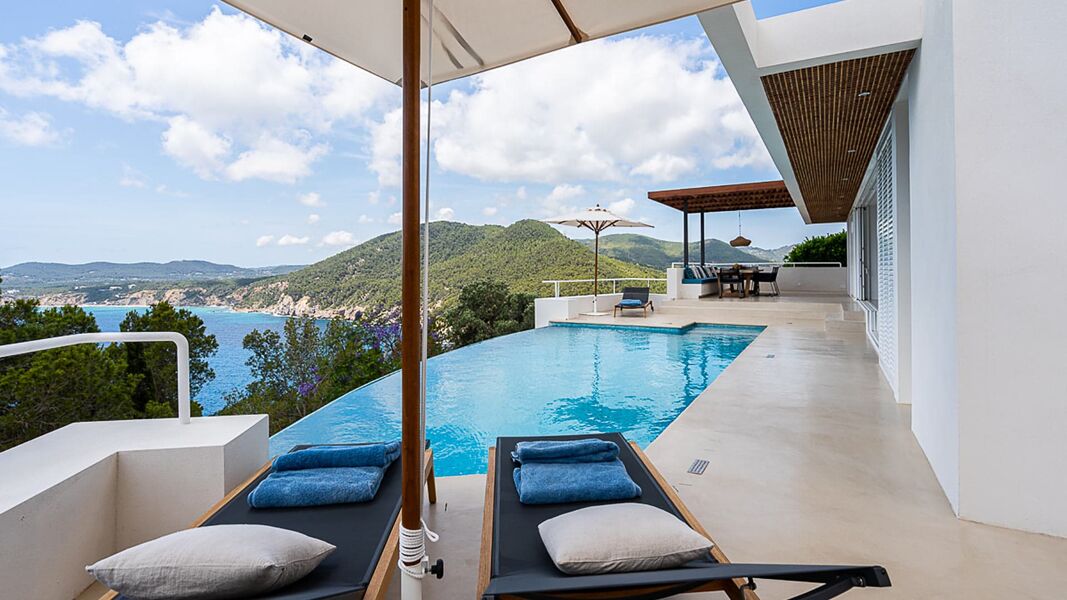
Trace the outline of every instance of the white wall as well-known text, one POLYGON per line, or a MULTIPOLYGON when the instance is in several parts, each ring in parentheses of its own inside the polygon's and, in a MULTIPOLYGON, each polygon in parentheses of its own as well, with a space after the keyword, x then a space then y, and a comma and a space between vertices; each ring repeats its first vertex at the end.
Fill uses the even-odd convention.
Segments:
MULTIPOLYGON (((542 298, 535 298, 535 328, 548 327, 554 321, 563 321, 574 318, 593 310, 593 298, 590 294, 583 296, 569 296, 542 298)), ((612 313, 613 306, 621 300, 622 293, 615 294, 600 294, 597 301, 598 311, 612 313)), ((650 294, 650 298, 655 308, 667 300, 667 296, 663 294, 650 294)), ((627 314, 635 314, 632 310, 627 314)))
POLYGON ((913 295, 911 306, 912 338, 912 428, 954 510, 959 508, 959 409, 956 312, 957 308, 956 190, 953 88, 952 6, 949 0, 929 0, 926 6, 923 42, 909 69, 908 84, 910 147, 911 287, 913 295))
POLYGON ((1067 3, 1059 0, 958 0, 954 3, 957 220, 958 350, 960 414, 960 515, 964 518, 1067 537, 1067 471, 1062 462, 1067 453, 1067 379, 1062 375, 1067 351, 1067 320, 1063 302, 1067 295, 1067 210, 1061 184, 1067 159, 1067 34, 1067 3), (1011 273, 1015 289, 990 288, 990 275, 1011 273))
POLYGON ((83 567, 126 547, 184 528, 267 461, 268 431, 266 415, 194 418, 189 425, 180 425, 176 419, 161 419, 81 423, 71 424, 0 454, 0 572, 4 598, 72 598, 92 582, 83 567))
MULTIPOLYGON (((779 269, 777 283, 782 293, 793 292, 834 294, 846 295, 848 291, 848 267, 790 267, 779 269)), ((768 292, 767 288, 761 285, 761 292, 768 292)))
POLYGON ((905 404, 911 404, 912 356, 912 329, 911 246, 910 181, 909 114, 906 89, 901 91, 890 118, 893 124, 893 134, 895 138, 895 179, 894 186, 896 197, 895 233, 897 238, 894 245, 896 253, 895 262, 896 267, 895 298, 897 341, 895 345, 897 352, 896 365, 897 379, 895 388, 897 402, 905 404))

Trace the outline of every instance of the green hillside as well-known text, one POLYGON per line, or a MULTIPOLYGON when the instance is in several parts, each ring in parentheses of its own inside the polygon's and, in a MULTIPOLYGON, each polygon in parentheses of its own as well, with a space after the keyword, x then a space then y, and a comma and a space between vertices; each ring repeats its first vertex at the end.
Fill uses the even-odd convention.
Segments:
MULTIPOLYGON (((638 234, 611 234, 600 236, 600 249, 602 256, 609 256, 626 262, 657 269, 667 269, 672 262, 680 262, 682 258, 682 243, 661 240, 638 234)), ((707 263, 759 262, 761 259, 731 246, 727 243, 716 239, 708 239, 705 243, 705 259, 707 263)), ((699 242, 690 242, 690 261, 699 261, 699 242)), ((592 249, 593 240, 583 240, 582 243, 592 249)))
MULTIPOLYGON (((526 220, 504 227, 493 225, 476 226, 451 222, 435 222, 431 224, 430 278, 432 302, 447 303, 454 299, 463 285, 487 277, 506 282, 512 290, 543 296, 551 293, 551 287, 540 282, 546 279, 576 279, 592 277, 593 252, 583 244, 567 238, 544 223, 526 220)), ((286 295, 296 300, 306 296, 312 305, 323 308, 390 306, 399 303, 401 234, 395 231, 378 237, 324 260, 289 274, 259 281, 235 294, 240 297, 239 304, 249 308, 269 307, 286 295)), ((601 256, 600 271, 602 277, 665 277, 661 270, 631 264, 601 256)), ((584 292, 577 285, 563 291, 570 293, 584 292)))

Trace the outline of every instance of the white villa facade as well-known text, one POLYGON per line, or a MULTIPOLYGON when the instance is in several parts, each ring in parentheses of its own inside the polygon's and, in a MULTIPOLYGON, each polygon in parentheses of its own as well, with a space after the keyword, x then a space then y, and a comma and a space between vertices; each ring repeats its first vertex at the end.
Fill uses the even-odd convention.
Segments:
MULTIPOLYGON (((962 519, 1067 537, 1067 475, 1060 464, 1067 451, 1067 382, 1062 375, 1067 329, 1061 302, 1067 294, 1067 272, 1059 261, 1067 254, 1067 210, 1056 182, 1067 156, 1067 70, 1063 66, 1067 4, 1053 0, 847 0, 759 21, 747 1, 705 13, 699 18, 744 102, 806 222, 847 220, 849 239, 849 292, 868 312, 868 337, 877 346, 881 368, 899 403, 911 404, 912 430, 956 514, 962 519), (863 89, 871 83, 888 85, 892 104, 870 132, 878 134, 859 183, 846 181, 829 211, 821 195, 829 190, 804 183, 816 164, 822 167, 857 160, 853 143, 864 136, 864 124, 848 120, 833 124, 853 137, 842 145, 821 138, 822 149, 839 149, 843 155, 811 157, 793 136, 799 127, 776 117, 775 95, 787 94, 795 109, 804 103, 803 93, 776 85, 776 79, 803 83, 805 74, 820 78, 813 101, 856 98, 857 104, 886 89, 863 89), (900 84, 871 75, 881 58, 905 56, 900 84)), ((860 113, 838 110, 846 120, 860 113)), ((789 118, 806 118, 793 109, 789 118)))

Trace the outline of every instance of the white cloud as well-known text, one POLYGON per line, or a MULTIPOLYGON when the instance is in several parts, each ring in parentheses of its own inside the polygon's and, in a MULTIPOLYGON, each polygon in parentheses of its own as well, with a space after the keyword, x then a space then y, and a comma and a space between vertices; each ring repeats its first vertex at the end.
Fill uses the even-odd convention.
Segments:
POLYGON ((388 220, 387 218, 387 223, 391 225, 400 225, 402 220, 402 212, 397 212, 389 215, 388 220))
POLYGON ((360 224, 368 224, 374 222, 373 218, 365 214, 361 214, 356 221, 360 224))
POLYGON ((169 127, 162 135, 163 148, 165 153, 173 158, 180 164, 191 169, 202 178, 207 179, 215 178, 217 173, 223 169, 225 161, 230 152, 232 142, 228 139, 215 134, 200 124, 182 115, 169 119, 169 127))
POLYGON ((641 162, 630 170, 630 174, 647 176, 654 181, 670 181, 694 170, 696 166, 696 160, 690 156, 682 156, 666 153, 658 153, 641 162))
POLYGON ((324 206, 324 204, 319 193, 314 192, 310 192, 300 195, 298 198, 298 202, 309 207, 319 207, 324 206))
POLYGON ((380 192, 376 190, 375 191, 369 192, 367 196, 367 200, 369 204, 375 205, 379 203, 380 197, 380 192))
POLYGON ((455 212, 452 208, 448 207, 443 207, 436 212, 436 220, 450 221, 454 219, 455 212))
POLYGON ((270 136, 266 136, 253 144, 252 148, 240 154, 236 160, 226 168, 226 176, 235 181, 255 178, 282 183, 293 183, 311 174, 311 164, 323 156, 328 152, 328 146, 322 144, 305 146, 289 143, 270 136))
POLYGON ((277 240, 277 245, 281 246, 302 245, 309 243, 309 237, 298 237, 287 233, 277 240))
POLYGON ((491 217, 495 216, 498 212, 498 208, 494 206, 487 206, 482 209, 482 214, 487 217, 491 217))
POLYGON ((118 182, 120 186, 134 188, 145 188, 148 182, 146 176, 129 165, 124 163, 123 165, 122 174, 118 182))
POLYGON ((580 209, 570 201, 585 194, 585 189, 582 185, 560 184, 555 186, 545 198, 541 201, 543 213, 548 216, 556 216, 576 212, 580 209))
POLYGON ((18 145, 36 147, 53 145, 60 141, 62 135, 52 127, 52 118, 45 113, 35 112, 29 112, 19 117, 10 114, 0 107, 0 137, 8 140, 18 145))
POLYGON ((335 246, 351 246, 356 244, 356 238, 351 232, 341 230, 328 233, 323 237, 320 245, 335 246))
POLYGON ((274 240, 274 235, 263 235, 258 237, 256 241, 256 247, 264 247, 270 245, 274 240))
POLYGON ((400 131, 402 114, 401 109, 395 109, 385 114, 381 122, 375 124, 371 129, 371 159, 368 167, 377 174, 379 187, 400 186, 401 174, 400 160, 402 148, 400 131))
MULTIPOLYGON (((701 164, 723 168, 772 165, 768 155, 731 82, 724 77, 708 41, 664 36, 640 36, 616 40, 594 41, 472 77, 472 90, 456 89, 434 106, 434 156, 441 169, 489 181, 532 181, 554 184, 570 181, 619 181, 633 176, 659 182, 695 172, 701 164)), ((372 164, 381 182, 396 183, 399 172, 399 112, 386 114, 373 132, 372 164)))
POLYGON ((307 218, 307 223, 310 224, 315 224, 319 222, 320 220, 320 214, 316 214, 312 213, 314 214, 309 214, 307 218))
POLYGON ((632 198, 626 198, 625 199, 610 203, 608 206, 608 210, 620 216, 628 216, 634 208, 636 203, 632 198))
POLYGON ((396 93, 395 86, 309 47, 243 14, 226 14, 214 7, 202 20, 189 24, 159 21, 142 27, 128 42, 109 37, 98 22, 84 21, 0 48, 0 91, 23 97, 46 96, 80 104, 129 120, 168 123, 163 150, 205 179, 223 176, 236 180, 258 178, 288 183, 311 174, 311 164, 328 151, 327 147, 308 143, 309 135, 362 126, 368 111, 396 93), (195 152, 190 135, 209 145, 195 152))

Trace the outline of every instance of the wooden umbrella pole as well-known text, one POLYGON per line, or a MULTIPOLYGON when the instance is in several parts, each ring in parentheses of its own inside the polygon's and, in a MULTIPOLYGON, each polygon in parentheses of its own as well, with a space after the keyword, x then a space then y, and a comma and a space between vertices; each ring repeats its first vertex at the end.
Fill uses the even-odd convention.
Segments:
POLYGON ((593 313, 598 311, 597 303, 598 289, 599 256, 599 230, 594 230, 595 234, 595 248, 594 271, 594 294, 593 313))
POLYGON ((402 448, 401 457, 403 498, 401 524, 404 529, 421 531, 422 488, 420 474, 421 456, 425 442, 421 440, 420 343, 420 263, 419 171, 420 71, 421 20, 419 0, 403 0, 402 157, 402 293, 401 316, 402 416, 402 448))

